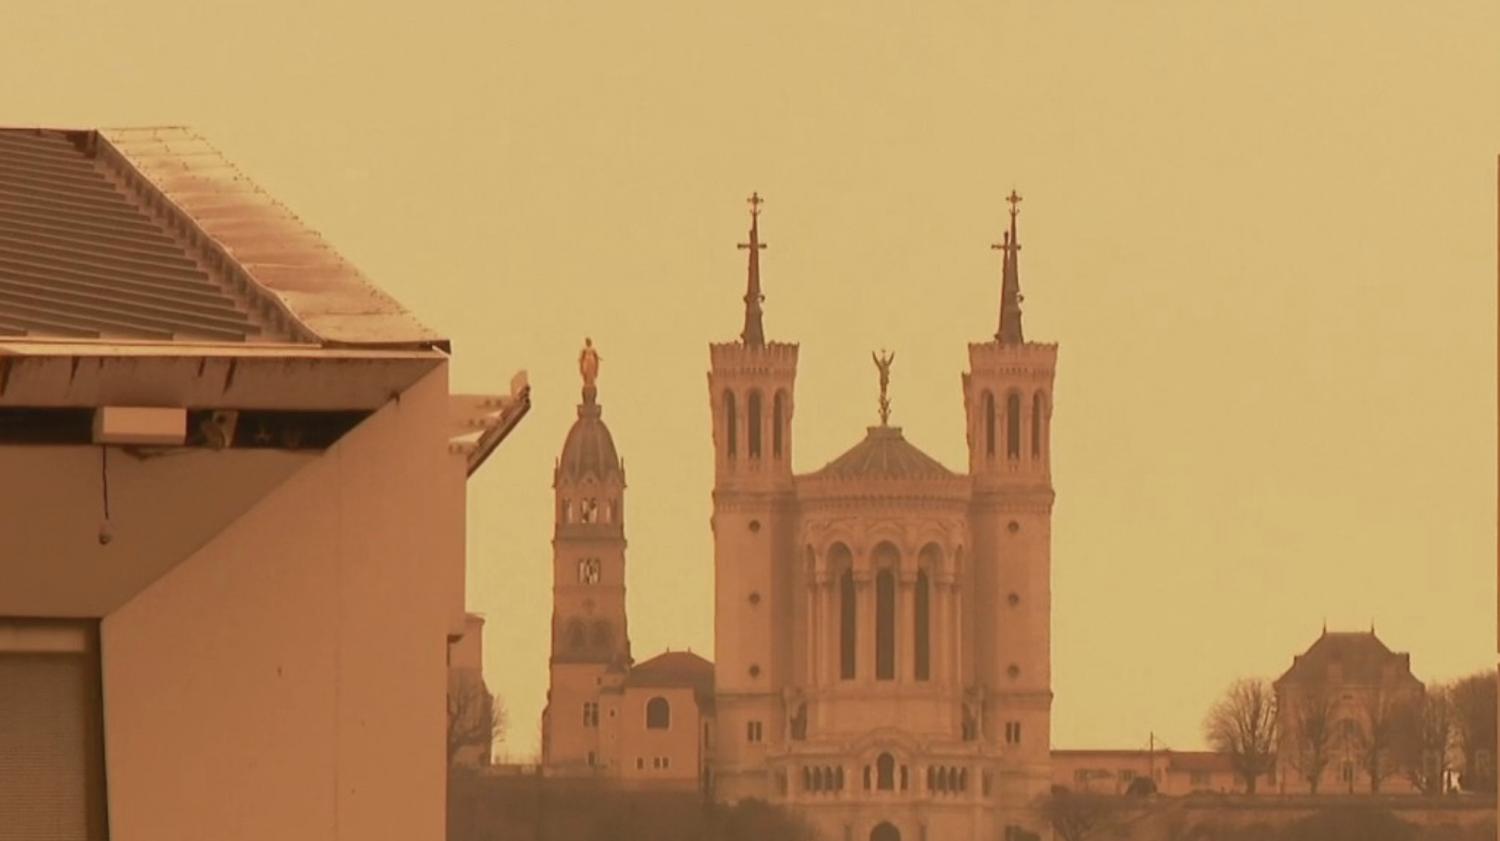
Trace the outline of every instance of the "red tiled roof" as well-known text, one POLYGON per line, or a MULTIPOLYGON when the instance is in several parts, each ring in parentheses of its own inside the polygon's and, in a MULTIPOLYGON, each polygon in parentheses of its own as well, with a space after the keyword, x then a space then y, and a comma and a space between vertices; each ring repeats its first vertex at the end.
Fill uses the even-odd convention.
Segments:
POLYGON ((1316 683, 1329 679, 1331 668, 1338 665, 1342 681, 1359 684, 1373 685, 1384 682, 1387 666, 1393 667, 1397 674, 1406 674, 1409 678, 1409 655, 1394 653, 1371 632, 1326 632, 1303 654, 1295 657, 1292 665, 1276 682, 1316 683))
POLYGON ((691 652, 678 652, 668 651, 633 666, 624 682, 626 687, 677 687, 692 688, 700 700, 712 697, 714 689, 714 667, 711 662, 691 652))

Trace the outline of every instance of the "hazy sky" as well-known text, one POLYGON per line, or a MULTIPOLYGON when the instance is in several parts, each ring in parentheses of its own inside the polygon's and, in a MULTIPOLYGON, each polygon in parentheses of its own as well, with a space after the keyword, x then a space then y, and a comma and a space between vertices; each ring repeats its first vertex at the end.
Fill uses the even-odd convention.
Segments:
POLYGON ((578 403, 577 352, 588 334, 601 349, 600 402, 627 466, 630 633, 638 660, 670 647, 712 652, 708 342, 735 339, 740 327, 746 194, 762 192, 767 334, 802 344, 794 435, 797 470, 814 470, 856 442, 877 416, 873 348, 894 349, 892 422, 952 469, 965 466, 961 384, 967 345, 995 332, 1004 193, 1023 193, 1021 268, 1028 336, 1061 343, 1054 422, 1054 745, 1144 746, 1149 731, 1176 748, 1199 746, 1202 712, 1233 677, 1279 674, 1322 628, 1376 630, 1425 679, 1448 678, 1495 662, 1496 153, 1500 153, 1500 3, 1247 0, 1240 2, 701 3, 19 2, 0 11, 0 123, 68 126, 190 124, 455 345, 455 390, 502 391, 517 368, 531 371, 535 409, 470 485, 469 605, 487 615, 486 676, 511 710, 511 753, 533 752, 545 690, 550 601, 551 469, 578 403))

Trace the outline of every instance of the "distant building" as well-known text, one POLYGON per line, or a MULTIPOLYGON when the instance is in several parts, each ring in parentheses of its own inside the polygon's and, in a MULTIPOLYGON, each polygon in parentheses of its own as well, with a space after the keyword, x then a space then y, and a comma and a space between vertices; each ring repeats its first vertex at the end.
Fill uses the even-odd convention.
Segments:
POLYGON ((1053 784, 1074 791, 1124 795, 1138 778, 1152 780, 1159 795, 1183 795, 1201 792, 1226 793, 1244 793, 1244 783, 1234 772, 1229 756, 1209 751, 1085 750, 1052 750, 1053 784))
POLYGON ((544 721, 543 761, 550 774, 600 773, 622 780, 680 785, 699 778, 719 800, 758 798, 791 806, 836 840, 1011 839, 1042 830, 1032 802, 1050 787, 1051 435, 1056 346, 1023 338, 1016 219, 1020 196, 1011 195, 1010 230, 996 247, 1003 255, 996 335, 967 346, 970 370, 962 374, 968 471, 954 472, 918 448, 890 423, 886 391, 892 356, 879 356, 880 423, 822 469, 798 476, 791 470, 798 345, 767 340, 762 323, 758 197, 752 197, 744 328, 739 340, 711 345, 709 378, 714 456, 715 663, 675 652, 635 666, 628 643, 624 598, 624 471, 596 400, 597 353, 582 353, 583 399, 557 465, 551 685, 544 721))
POLYGON ((528 410, 524 376, 502 398, 450 394, 448 342, 418 322, 200 138, 182 128, 95 130, 0 129, 0 772, 0 836, 25 838, 441 840, 445 821, 443 701, 449 643, 465 636, 465 481, 528 410))
POLYGON ((1292 666, 1275 682, 1280 740, 1277 751, 1278 790, 1290 793, 1311 791, 1308 777, 1320 753, 1326 758, 1319 780, 1319 792, 1371 792, 1368 755, 1381 752, 1378 787, 1381 792, 1415 792, 1415 788, 1400 769, 1395 743, 1402 715, 1424 696, 1424 685, 1411 674, 1409 654, 1392 652, 1372 631, 1323 633, 1304 654, 1294 657, 1292 666), (1314 749, 1321 740, 1323 749, 1314 749))

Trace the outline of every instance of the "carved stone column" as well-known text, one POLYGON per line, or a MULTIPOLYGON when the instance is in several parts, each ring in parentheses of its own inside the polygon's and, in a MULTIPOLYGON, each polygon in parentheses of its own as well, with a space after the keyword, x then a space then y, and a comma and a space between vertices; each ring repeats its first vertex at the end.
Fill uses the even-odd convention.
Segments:
POLYGON ((853 574, 856 593, 856 613, 855 617, 856 635, 856 680, 863 682, 873 681, 875 676, 875 637, 876 627, 875 604, 875 590, 872 572, 868 569, 856 569, 853 574))
POLYGON ((910 683, 915 681, 915 591, 916 569, 902 569, 899 578, 899 587, 895 626, 897 637, 897 675, 900 682, 910 683))

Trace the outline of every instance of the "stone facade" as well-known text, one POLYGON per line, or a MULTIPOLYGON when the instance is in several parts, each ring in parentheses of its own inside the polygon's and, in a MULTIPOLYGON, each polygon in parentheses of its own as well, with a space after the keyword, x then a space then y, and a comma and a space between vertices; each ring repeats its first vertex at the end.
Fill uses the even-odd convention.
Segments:
MULTIPOLYGON (((714 452, 715 648, 711 699, 682 692, 671 708, 695 712, 707 785, 720 800, 765 799, 799 810, 832 839, 997 839, 1041 831, 1030 803, 1050 786, 1050 621, 1051 421, 1057 345, 1027 342, 1022 338, 1014 206, 1005 243, 1000 327, 993 340, 969 345, 970 370, 961 377, 969 455, 968 472, 955 473, 918 449, 883 418, 852 448, 817 471, 797 476, 791 468, 798 345, 765 340, 761 322, 758 215, 752 217, 745 327, 739 341, 711 345, 709 379, 714 452)), ((544 731, 544 761, 551 774, 591 767, 624 780, 640 770, 631 751, 604 745, 575 712, 589 699, 617 692, 628 698, 633 674, 627 645, 571 655, 574 617, 605 616, 623 632, 623 535, 619 507, 595 523, 577 526, 573 507, 584 497, 616 506, 624 474, 586 388, 584 405, 559 462, 553 681, 544 731), (583 556, 600 558, 600 582, 580 586, 583 556)), ((622 747, 646 725, 640 712, 623 704, 616 715, 622 747)))

